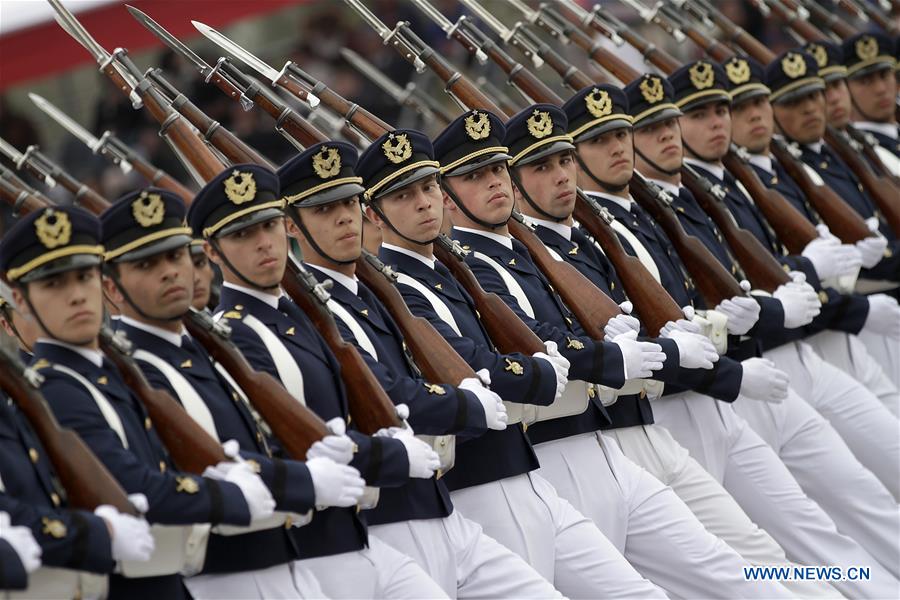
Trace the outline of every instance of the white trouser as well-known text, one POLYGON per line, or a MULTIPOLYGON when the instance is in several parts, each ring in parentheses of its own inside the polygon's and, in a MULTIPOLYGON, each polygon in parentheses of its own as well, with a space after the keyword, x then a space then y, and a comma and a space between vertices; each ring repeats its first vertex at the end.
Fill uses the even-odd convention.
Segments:
POLYGON ((900 389, 900 342, 878 333, 867 330, 863 330, 856 336, 866 347, 870 356, 880 365, 883 372, 894 385, 898 389, 900 389))
POLYGON ((733 405, 734 410, 772 447, 808 496, 827 512, 841 532, 853 538, 896 577, 900 577, 900 510, 895 499, 879 480, 858 461, 832 426, 791 388, 787 399, 779 404, 760 402, 740 397, 733 405))
POLYGON ((548 479, 562 496, 595 521, 638 572, 676 597, 759 598, 785 598, 794 596, 776 582, 748 582, 744 580, 742 568, 747 562, 722 541, 708 532, 673 491, 625 457, 614 440, 598 433, 590 433, 535 445, 541 464, 540 474, 548 479))
POLYGON ((818 412, 830 422, 859 461, 883 483, 896 499, 900 499, 900 421, 865 387, 846 373, 822 359, 808 344, 796 342, 766 352, 765 356, 773 360, 778 367, 789 374, 792 387, 818 412))
MULTIPOLYGON (((900 416, 900 391, 878 359, 879 357, 899 362, 900 358, 897 351, 898 343, 883 336, 868 335, 873 351, 857 336, 835 331, 824 331, 803 340, 808 344, 826 361, 844 371, 862 384, 877 397, 895 417, 900 416)), ((900 364, 895 369, 900 369, 900 364)))
POLYGON ((838 532, 834 523, 821 507, 805 495, 797 482, 774 452, 729 405, 695 393, 689 392, 667 397, 654 405, 655 419, 715 477, 719 480, 752 520, 772 535, 785 550, 790 560, 806 565, 871 566, 871 581, 836 581, 832 584, 846 595, 865 598, 896 597, 900 591, 900 583, 852 538, 838 532))
POLYGON ((255 598, 264 599, 323 598, 325 595, 314 576, 296 563, 279 565, 264 569, 223 574, 200 575, 184 579, 184 583, 194 598, 198 600, 234 599, 239 600, 255 598))
POLYGON ((301 560, 295 564, 304 572, 312 574, 319 583, 325 597, 337 600, 355 600, 365 598, 418 599, 447 598, 447 594, 414 560, 370 534, 368 538, 368 548, 358 551, 301 560))
POLYGON ((369 527, 370 531, 384 542, 415 560, 451 598, 562 598, 561 594, 518 555, 483 533, 481 526, 455 511, 444 519, 411 520, 369 527))

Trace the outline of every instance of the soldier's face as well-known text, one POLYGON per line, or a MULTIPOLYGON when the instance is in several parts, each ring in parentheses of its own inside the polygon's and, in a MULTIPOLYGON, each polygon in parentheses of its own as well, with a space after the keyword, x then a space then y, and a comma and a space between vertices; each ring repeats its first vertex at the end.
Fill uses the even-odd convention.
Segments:
MULTIPOLYGON (((577 151, 582 161, 598 180, 618 186, 623 185, 631 179, 634 167, 634 151, 632 133, 629 128, 621 128, 606 132, 577 144, 577 151)), ((584 187, 594 187, 594 182, 579 167, 578 172, 578 183, 584 187)))
POLYGON ((24 315, 17 310, 9 308, 10 318, 8 320, 4 313, 0 312, 0 326, 11 338, 16 339, 23 350, 30 351, 34 344, 40 333, 39 329, 33 317, 24 315))
POLYGON ((37 314, 36 323, 42 322, 45 329, 38 324, 39 336, 54 338, 61 341, 81 346, 97 347, 97 337, 101 326, 103 313, 103 299, 99 267, 88 267, 62 273, 26 284, 31 306, 27 304, 21 290, 15 288, 13 292, 15 303, 26 318, 36 316, 32 312, 32 306, 37 314))
POLYGON ((786 102, 774 104, 774 115, 776 122, 786 137, 803 144, 813 143, 818 141, 823 137, 826 125, 825 114, 825 99, 822 91, 816 91, 786 102))
POLYGON ((766 151, 773 135, 774 125, 772 106, 767 96, 757 96, 732 107, 732 140, 739 146, 746 148, 752 153, 762 153, 766 151))
POLYGON ((680 124, 684 145, 697 153, 697 158, 713 161, 719 160, 727 152, 731 139, 731 121, 730 108, 727 102, 717 102, 704 105, 686 112, 680 119, 680 124))
MULTIPOLYGON (((305 227, 323 253, 339 261, 355 260, 360 256, 362 245, 362 214, 358 196, 324 205, 298 209, 300 216, 305 227)), ((326 257, 320 255, 301 231, 298 239, 303 251, 304 258, 312 262, 331 261, 326 257)))
MULTIPOLYGON (((191 305, 193 297, 193 265, 187 245, 178 248, 138 260, 117 264, 119 282, 130 299, 145 315, 165 321, 185 314, 191 305)), ((125 315, 140 320, 146 320, 122 295, 111 279, 107 277, 105 284, 106 292, 125 315)))
MULTIPOLYGON (((678 120, 674 118, 670 118, 635 130, 634 135, 634 146, 655 164, 666 170, 675 170, 681 167, 683 156, 682 138, 678 120)), ((664 176, 639 155, 635 158, 637 162, 636 168, 643 174, 652 177, 664 176)))
POLYGON ((850 113, 852 104, 850 94, 845 80, 841 79, 837 79, 826 84, 825 96, 826 104, 826 119, 827 123, 841 129, 846 126, 850 119, 850 113))
POLYGON ((192 256, 193 270, 193 296, 192 307, 198 310, 202 310, 208 306, 210 300, 211 288, 214 277, 214 271, 211 263, 205 254, 201 253, 192 256))
MULTIPOLYGON (((440 233, 443 222, 443 195, 436 176, 429 176, 384 196, 376 201, 379 207, 391 224, 405 237, 424 243, 430 242, 440 233)), ((396 243, 398 237, 375 211, 368 209, 367 214, 380 228, 385 239, 390 243, 396 243)))
POLYGON ((895 121, 895 100, 898 90, 897 79, 891 69, 881 69, 881 70, 848 80, 849 90, 857 107, 862 119, 890 123, 895 121))
MULTIPOLYGON (((450 188, 469 211, 480 219, 489 223, 499 223, 507 221, 511 214, 514 203, 511 179, 506 164, 499 161, 463 175, 444 178, 444 185, 450 188)), ((458 209, 449 196, 444 194, 444 205, 449 211, 454 224, 479 229, 480 225, 471 221, 458 209)))
MULTIPOLYGON (((233 267, 245 277, 265 289, 277 287, 282 279, 286 266, 288 248, 284 217, 278 217, 218 238, 219 247, 233 267)), ((206 243, 204 248, 211 260, 222 269, 224 280, 239 285, 248 285, 235 274, 210 244, 206 243)))
MULTIPOLYGON (((540 159, 517 168, 522 187, 534 203, 544 211, 560 219, 568 218, 572 214, 576 200, 577 172, 573 151, 567 150, 540 159)), ((516 202, 521 211, 532 216, 541 217, 522 197, 520 190, 516 189, 516 202)))

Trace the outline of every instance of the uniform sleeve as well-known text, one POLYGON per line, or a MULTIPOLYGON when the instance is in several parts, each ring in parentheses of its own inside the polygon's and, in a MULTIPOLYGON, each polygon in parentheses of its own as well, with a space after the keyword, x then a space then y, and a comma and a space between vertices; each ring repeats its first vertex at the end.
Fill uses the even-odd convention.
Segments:
POLYGON ((28 583, 28 578, 24 567, 16 552, 7 540, 0 538, 0 590, 21 590, 26 588, 28 583))
POLYGON ((815 333, 827 329, 853 334, 858 334, 864 326, 869 313, 869 301, 865 296, 858 294, 843 294, 832 288, 825 288, 825 300, 822 304, 821 312, 808 327, 810 333, 815 333))
POLYGON ((860 276, 866 278, 879 280, 900 281, 900 240, 890 240, 886 250, 889 255, 884 257, 880 262, 870 269, 862 269, 860 276))
POLYGON ((548 361, 537 359, 521 353, 505 354, 494 352, 469 338, 458 335, 450 326, 437 315, 432 306, 425 298, 407 286, 399 286, 404 298, 412 313, 429 321, 432 325, 463 359, 468 364, 475 370, 487 369, 491 377, 491 387, 504 401, 545 406, 552 404, 555 398, 556 388, 556 376, 553 368, 548 361))
POLYGON ((665 393, 676 393, 682 391, 691 390, 701 394, 707 395, 721 401, 732 402, 738 398, 743 373, 741 363, 726 356, 721 356, 711 369, 680 369, 678 378, 674 382, 666 383, 665 393))
POLYGON ((789 255, 785 256, 777 257, 779 263, 793 271, 803 272, 806 278, 806 282, 816 289, 821 289, 821 282, 811 261, 805 257, 797 255, 789 255))
POLYGON ((0 510, 9 513, 12 525, 28 527, 42 550, 42 565, 101 573, 110 573, 115 565, 111 552, 111 542, 105 521, 89 512, 77 510, 61 510, 24 503, 4 493, 0 493, 0 510))
POLYGON ((560 353, 570 361, 569 378, 596 383, 619 389, 625 382, 623 356, 617 345, 607 342, 595 341, 584 335, 573 334, 562 330, 548 323, 543 323, 527 315, 521 308, 499 276, 491 267, 478 260, 466 260, 485 291, 496 293, 542 341, 556 341, 560 353))
POLYGON ((123 446, 119 437, 109 426, 93 399, 84 387, 62 374, 53 375, 50 368, 42 371, 46 378, 42 386, 42 392, 62 425, 74 429, 120 483, 127 493, 142 493, 147 497, 149 505, 148 521, 162 524, 181 525, 195 523, 223 523, 245 526, 250 522, 249 509, 240 489, 234 484, 191 475, 157 470, 140 461, 136 455, 123 446))

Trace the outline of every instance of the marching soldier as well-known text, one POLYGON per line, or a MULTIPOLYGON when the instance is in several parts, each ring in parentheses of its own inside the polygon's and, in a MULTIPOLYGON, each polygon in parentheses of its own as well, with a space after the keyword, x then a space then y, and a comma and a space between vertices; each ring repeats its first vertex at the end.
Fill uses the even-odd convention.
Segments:
MULTIPOLYGON (((415 431, 434 437, 435 448, 450 449, 441 453, 443 469, 458 468, 458 457, 470 440, 480 439, 487 431, 505 432, 507 415, 499 396, 483 386, 479 378, 464 379, 455 386, 423 380, 416 370, 414 358, 408 355, 397 324, 369 287, 355 278, 356 259, 360 258, 362 213, 358 197, 365 191, 362 178, 356 173, 357 153, 349 144, 326 142, 312 146, 280 168, 278 173, 288 212, 306 264, 319 279, 332 278, 332 305, 344 338, 356 345, 393 401, 409 406, 409 423, 415 431)), ((522 558, 483 533, 480 526, 455 509, 443 480, 433 479, 382 492, 381 503, 366 516, 376 536, 415 559, 451 597, 548 597, 559 593, 522 558)), ((421 163, 393 180, 389 187, 401 188, 424 177, 433 180, 438 170, 428 156, 420 156, 422 140, 410 131, 412 153, 407 164, 421 163)), ((359 170, 376 171, 389 178, 395 172, 378 139, 363 156, 359 170)), ((555 374, 549 384, 555 392, 555 374)))
MULTIPOLYGON (((210 361, 207 351, 186 333, 181 319, 192 306, 192 289, 197 290, 194 268, 200 257, 193 254, 189 228, 184 225, 185 208, 182 199, 163 189, 147 188, 123 196, 101 215, 102 241, 105 248, 104 291, 122 310, 118 328, 136 348, 135 358, 150 383, 178 398, 189 414, 219 441, 234 440, 239 444, 242 458, 250 464, 271 491, 278 511, 273 518, 249 528, 218 528, 207 533, 202 570, 184 581, 195 598, 311 596, 321 591, 304 589, 305 581, 293 572, 292 563, 299 557, 289 531, 292 521, 303 524, 303 515, 317 506, 354 506, 363 492, 363 482, 356 469, 317 455, 317 446, 310 449, 307 463, 281 458, 277 441, 268 436, 240 390, 224 369, 210 361)), ((341 434, 316 443, 342 449, 348 462, 352 454, 352 440, 341 434)))
MULTIPOLYGON (((196 236, 204 238, 207 255, 222 270, 224 281, 217 312, 232 329, 232 339, 253 366, 278 378, 295 398, 327 421, 337 418, 348 420, 348 402, 341 376, 342 369, 309 318, 279 288, 289 259, 283 206, 276 174, 259 165, 235 165, 209 182, 196 197, 188 212, 188 222, 196 236)), ((315 511, 311 523, 293 531, 300 557, 297 564, 313 573, 326 596, 333 598, 388 597, 446 597, 445 593, 414 561, 368 533, 366 523, 353 508, 333 507, 315 511)), ((404 432, 381 432, 385 435, 367 436, 351 429, 347 431, 355 446, 351 465, 361 473, 367 485, 385 488, 401 486, 411 478, 430 479, 439 464, 437 456, 425 443, 404 432)), ((339 449, 334 449, 333 457, 338 459, 339 449)))
MULTIPOLYGON (((75 430, 129 494, 143 494, 147 500, 146 518, 152 523, 175 525, 203 523, 246 525, 252 520, 270 517, 274 502, 260 479, 245 465, 224 462, 220 468, 227 474, 219 480, 174 472, 171 462, 154 429, 153 423, 99 347, 98 340, 102 316, 102 295, 99 266, 103 252, 97 219, 77 208, 43 208, 28 215, 9 230, 0 244, 0 268, 13 286, 13 298, 25 317, 35 320, 41 334, 34 348, 34 365, 44 378, 41 390, 62 425, 75 430)), ((189 529, 182 527, 154 528, 156 552, 148 563, 122 562, 121 573, 110 575, 109 592, 112 597, 187 597, 179 573, 186 563, 185 546, 189 529)))

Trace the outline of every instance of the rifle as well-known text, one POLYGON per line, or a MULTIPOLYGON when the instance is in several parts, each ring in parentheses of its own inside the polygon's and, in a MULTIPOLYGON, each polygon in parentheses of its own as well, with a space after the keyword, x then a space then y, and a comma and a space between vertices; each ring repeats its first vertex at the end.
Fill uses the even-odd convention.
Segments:
POLYGON ((313 275, 293 256, 289 254, 288 268, 282 281, 283 289, 298 305, 310 319, 342 366, 342 379, 346 387, 350 414, 357 430, 366 435, 371 435, 383 428, 403 426, 397 416, 394 405, 355 347, 343 339, 331 313, 326 304, 330 297, 327 290, 333 282, 318 283, 313 275))
POLYGON ((403 334, 404 341, 426 381, 443 382, 456 385, 464 379, 475 377, 474 370, 459 356, 446 339, 437 332, 428 320, 411 313, 402 296, 395 286, 397 275, 375 255, 363 250, 362 254, 356 262, 356 274, 365 285, 376 295, 392 316, 403 334))
MULTIPOLYGON (((798 15, 803 22, 809 23, 809 16, 813 16, 814 21, 819 24, 819 28, 823 28, 832 32, 832 36, 839 42, 858 33, 857 29, 839 17, 835 11, 831 11, 816 2, 798 2, 794 0, 764 0, 777 14, 781 9, 778 5, 782 6, 798 15)), ((804 38, 808 39, 799 29, 806 29, 801 23, 796 22, 789 25, 804 38)), ((819 29, 819 33, 825 36, 824 30, 819 29)), ((826 36, 819 39, 826 39, 826 36)))
POLYGON ((436 258, 447 267, 454 277, 467 291, 475 304, 478 316, 489 337, 500 352, 506 354, 518 352, 530 355, 546 351, 543 343, 531 329, 513 312, 511 308, 494 293, 489 293, 484 290, 465 261, 466 252, 461 245, 444 234, 440 234, 433 247, 436 258))
POLYGON ((298 460, 305 460, 307 450, 315 442, 330 434, 323 420, 299 402, 269 373, 255 370, 229 339, 230 332, 225 325, 214 322, 210 316, 193 309, 182 319, 188 331, 209 353, 211 358, 222 365, 242 390, 246 392, 252 404, 271 428, 276 437, 283 445, 288 455, 298 460))
POLYGON ((0 163, 0 197, 8 204, 12 207, 13 215, 17 216, 31 212, 49 204, 48 200, 23 182, 4 166, 0 163))
POLYGON ((530 226, 526 224, 522 215, 514 210, 512 216, 508 222, 508 227, 511 234, 525 246, 537 266, 545 275, 556 290, 565 304, 570 308, 589 337, 598 340, 603 340, 605 336, 604 327, 609 320, 622 313, 620 307, 597 287, 575 267, 564 260, 556 260, 530 226))
POLYGON ((61 426, 38 389, 44 377, 22 364, 18 358, 5 349, 0 348, 0 388, 13 399, 36 433, 66 493, 66 499, 71 506, 90 511, 101 505, 112 505, 121 513, 137 516, 137 512, 128 499, 126 493, 118 482, 75 432, 61 426))
POLYGON ((46 114, 52 118, 72 135, 81 141, 95 154, 101 154, 119 167, 126 175, 133 169, 142 175, 151 185, 166 189, 178 195, 187 202, 194 196, 192 192, 168 174, 152 165, 123 142, 109 130, 105 131, 100 138, 96 137, 53 104, 37 94, 29 93, 29 98, 46 114))
POLYGON ((689 165, 685 164, 682 168, 682 179, 685 185, 692 193, 701 207, 713 220, 724 236, 732 252, 755 288, 772 292, 781 285, 790 282, 790 278, 770 252, 754 235, 738 226, 724 202, 725 192, 717 185, 713 185, 689 165))

